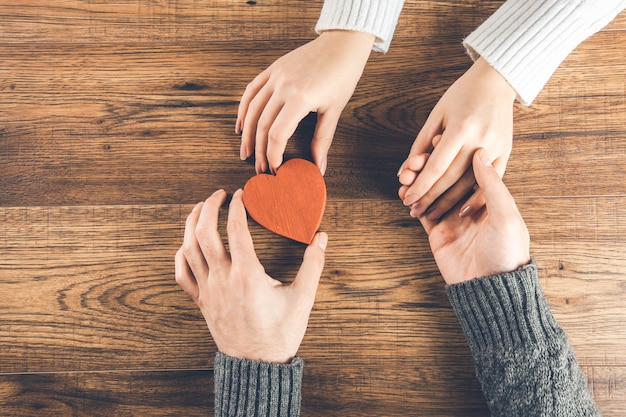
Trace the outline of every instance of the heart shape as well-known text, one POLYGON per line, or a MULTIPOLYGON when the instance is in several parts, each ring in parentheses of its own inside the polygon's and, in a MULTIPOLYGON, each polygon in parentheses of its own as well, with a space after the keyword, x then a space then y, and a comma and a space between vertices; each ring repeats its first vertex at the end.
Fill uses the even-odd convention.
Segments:
POLYGON ((306 244, 310 244, 321 223, 326 202, 326 186, 320 171, 314 164, 306 160, 296 158, 283 163, 277 171, 276 175, 264 174, 259 174, 251 178, 244 186, 243 201, 248 213, 256 222, 275 233, 306 244))

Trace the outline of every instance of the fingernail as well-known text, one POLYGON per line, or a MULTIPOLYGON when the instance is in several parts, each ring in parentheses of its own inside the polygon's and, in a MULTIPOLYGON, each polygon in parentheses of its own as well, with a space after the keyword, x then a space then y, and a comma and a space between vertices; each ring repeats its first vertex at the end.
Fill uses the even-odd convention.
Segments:
POLYGON ((328 236, 327 234, 322 232, 323 233, 319 233, 317 243, 320 248, 325 251, 327 246, 328 240, 328 236))
POLYGON ((428 207, 424 204, 422 203, 418 203, 413 207, 412 208, 412 213, 416 213, 414 217, 418 217, 422 215, 425 211, 427 208, 428 207))
POLYGON ((399 169, 397 173, 398 178, 399 177, 405 168, 406 162, 407 161, 403 162, 399 169))
POLYGON ((242 142, 240 148, 240 158, 242 161, 246 159, 247 159, 247 150, 245 146, 244 142, 242 142))
POLYGON ((328 159, 324 158, 320 161, 320 169, 322 176, 324 176, 327 168, 327 160, 328 159))
POLYGON ((479 156, 481 160, 481 161, 485 166, 489 166, 491 165, 491 161, 488 158, 488 156, 484 149, 481 149, 480 152, 479 156))
POLYGON ((239 118, 238 117, 236 121, 235 132, 236 134, 240 134, 241 132, 241 123, 239 118))
POLYGON ((459 217, 463 218, 467 217, 473 213, 473 209, 469 204, 461 209, 459 213, 459 217))
POLYGON ((411 195, 407 195, 404 200, 403 203, 405 206, 410 206, 419 200, 420 198, 419 196, 414 194, 409 194, 411 195))

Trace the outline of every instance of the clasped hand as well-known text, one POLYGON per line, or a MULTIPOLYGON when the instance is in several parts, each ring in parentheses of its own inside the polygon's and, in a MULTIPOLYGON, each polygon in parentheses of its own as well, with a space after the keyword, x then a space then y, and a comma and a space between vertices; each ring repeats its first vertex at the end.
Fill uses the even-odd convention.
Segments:
MULTIPOLYGON (((398 174, 401 185, 399 195, 405 205, 410 207, 411 217, 418 217, 426 213, 430 220, 437 220, 467 195, 475 184, 474 174, 470 166, 473 154, 478 149, 483 148, 487 159, 491 161, 502 178, 512 149, 513 113, 513 103, 517 93, 499 73, 481 58, 447 90, 434 108, 417 136, 407 158, 401 166, 398 174)), ((468 216, 485 204, 479 191, 460 208, 462 216, 468 216)))

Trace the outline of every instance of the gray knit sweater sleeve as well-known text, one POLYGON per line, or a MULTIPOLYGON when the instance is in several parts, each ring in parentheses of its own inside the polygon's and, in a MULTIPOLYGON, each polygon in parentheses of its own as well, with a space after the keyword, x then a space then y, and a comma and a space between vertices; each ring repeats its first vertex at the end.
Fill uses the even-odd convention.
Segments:
POLYGON ((477 374, 489 407, 493 416, 600 416, 599 412, 590 394, 584 377, 575 357, 566 335, 553 316, 539 285, 536 263, 532 263, 514 272, 481 278, 445 287, 448 296, 466 337, 475 363, 477 374))
POLYGON ((296 417, 300 415, 301 397, 301 387, 304 363, 302 359, 297 357, 289 364, 275 364, 231 357, 218 351, 215 358, 214 370, 215 402, 214 408, 216 417, 257 416, 296 417))

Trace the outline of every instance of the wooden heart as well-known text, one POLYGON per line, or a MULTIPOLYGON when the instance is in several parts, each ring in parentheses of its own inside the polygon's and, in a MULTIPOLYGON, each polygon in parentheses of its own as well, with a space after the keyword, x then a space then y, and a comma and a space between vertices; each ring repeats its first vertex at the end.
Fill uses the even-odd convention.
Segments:
POLYGON ((321 222, 326 202, 326 188, 324 180, 319 169, 315 164, 303 159, 291 159, 281 165, 277 171, 277 175, 260 174, 251 178, 244 186, 243 201, 249 215, 258 223, 273 232, 299 242, 310 244, 321 222))

